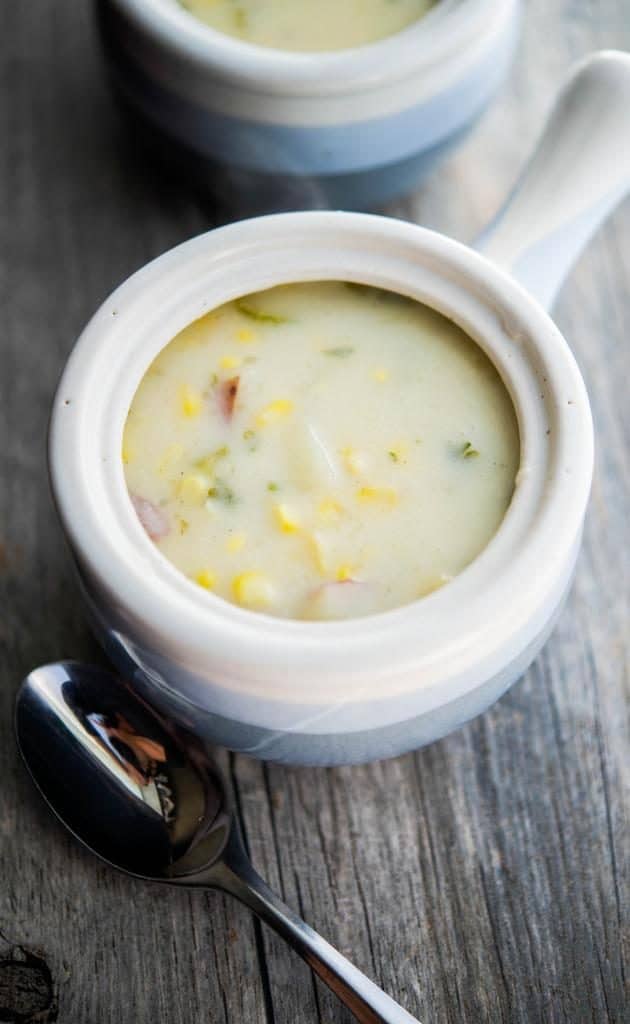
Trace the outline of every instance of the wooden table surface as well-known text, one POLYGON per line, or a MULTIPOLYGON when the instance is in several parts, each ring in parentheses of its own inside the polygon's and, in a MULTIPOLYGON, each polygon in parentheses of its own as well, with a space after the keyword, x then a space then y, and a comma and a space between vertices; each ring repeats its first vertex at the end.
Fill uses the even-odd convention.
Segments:
MULTIPOLYGON (((369 766, 326 770, 288 769, 233 756, 230 761, 254 863, 291 905, 424 1022, 627 1022, 628 897, 630 530, 630 338, 630 205, 609 220, 571 275, 554 312, 582 367, 593 401, 599 456, 577 583, 555 634, 530 671, 492 710, 454 735, 418 753, 369 766)), ((121 127, 104 84, 89 5, 72 0, 3 0, 0 4, 0 346, 0 589, 0 1021, 72 1024, 295 1024, 348 1022, 349 1017, 290 951, 226 897, 154 888, 118 875, 81 849, 48 814, 18 761, 11 726, 13 696, 20 679, 33 665, 64 656, 95 657, 48 494, 44 440, 50 403, 60 369, 83 323, 114 286, 147 260, 212 224, 211 213, 148 164, 121 127)), ((493 212, 538 130, 552 94, 570 61, 597 47, 630 48, 629 0, 527 0, 522 45, 508 87, 467 143, 413 199, 389 211, 468 240, 493 212)))

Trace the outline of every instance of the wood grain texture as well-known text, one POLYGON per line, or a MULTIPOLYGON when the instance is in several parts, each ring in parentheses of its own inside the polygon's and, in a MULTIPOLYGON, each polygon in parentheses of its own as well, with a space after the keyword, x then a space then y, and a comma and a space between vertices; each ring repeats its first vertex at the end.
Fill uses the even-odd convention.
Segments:
MULTIPOLYGON (((557 632, 526 676, 493 710, 445 740, 413 755, 369 766, 328 770, 288 769, 228 756, 254 863, 290 904, 423 1021, 443 1024, 627 1021, 629 840, 630 404, 627 397, 630 374, 630 207, 626 204, 601 232, 573 273, 558 303, 555 317, 574 349, 593 399, 598 445, 597 472, 577 580, 557 632)), ((57 987, 59 1024, 201 1024, 342 1024, 349 1017, 290 952, 239 907, 215 894, 189 895, 135 883, 105 868, 68 838, 40 804, 17 758, 11 731, 12 702, 19 680, 32 665, 66 655, 98 657, 86 629, 47 491, 44 446, 49 406, 58 374, 80 328, 112 287, 147 260, 212 223, 208 211, 146 161, 121 127, 105 89, 87 3, 3 0, 0 6, 0 588, 0 999, 9 999, 3 966, 17 946, 41 950, 57 987)), ((419 194, 389 211, 469 240, 496 208, 533 140, 561 75, 571 60, 604 46, 630 49, 628 0, 528 0, 521 51, 507 89, 466 144, 419 194)))

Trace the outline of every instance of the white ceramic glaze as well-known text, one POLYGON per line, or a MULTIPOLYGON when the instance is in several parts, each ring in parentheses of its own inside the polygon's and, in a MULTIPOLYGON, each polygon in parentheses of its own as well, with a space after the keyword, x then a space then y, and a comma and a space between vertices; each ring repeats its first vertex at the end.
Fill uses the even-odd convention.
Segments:
POLYGON ((578 64, 561 89, 536 150, 520 181, 500 212, 476 243, 476 247, 495 262, 505 265, 547 309, 551 305, 571 265, 593 233, 627 192, 630 175, 630 90, 627 54, 609 52, 596 58, 588 57, 578 64))
MULTIPOLYGON (((50 465, 54 495, 78 568, 92 623, 108 651, 148 697, 178 719, 214 741, 265 758, 302 763, 341 763, 393 755, 436 739, 487 707, 525 670, 553 626, 573 573, 590 486, 593 457, 592 422, 585 388, 570 349, 541 305, 510 275, 481 254, 443 236, 409 224, 360 214, 309 212, 246 221, 203 235, 165 254, 133 276, 107 300, 84 331, 69 360, 54 405, 50 441, 50 465), (196 587, 163 558, 142 530, 126 493, 120 450, 124 421, 134 391, 155 354, 189 321, 233 297, 285 282, 342 278, 397 290, 432 306, 459 323, 493 359, 515 403, 521 438, 521 464, 515 496, 501 528, 484 552, 447 587, 410 606, 364 619, 319 623, 278 620, 238 608, 196 587)), ((630 91, 630 56, 604 53, 583 64, 566 89, 562 104, 584 89, 605 107, 619 91, 630 91)), ((560 155, 547 149, 547 159, 535 159, 518 194, 531 196, 541 239, 557 232, 557 205, 545 184, 560 155)), ((561 265, 566 271, 586 235, 569 229, 576 206, 568 202, 561 265)), ((615 147, 615 132, 604 132, 582 157, 596 167, 603 148, 615 147)), ((521 247, 503 244, 501 259, 517 265, 521 247)), ((507 238, 511 214, 506 208, 494 229, 507 238)), ((593 209, 605 210, 594 186, 593 209)))
POLYGON ((293 53, 259 47, 225 36, 194 18, 174 0, 99 0, 102 34, 114 83, 125 104, 161 133, 162 138, 182 146, 189 153, 188 170, 215 190, 257 191, 272 208, 283 202, 283 188, 293 205, 365 207, 409 188, 463 132, 484 108, 505 75, 513 55, 519 19, 519 0, 441 0, 423 19, 402 32, 374 44, 350 50, 315 54, 293 53))

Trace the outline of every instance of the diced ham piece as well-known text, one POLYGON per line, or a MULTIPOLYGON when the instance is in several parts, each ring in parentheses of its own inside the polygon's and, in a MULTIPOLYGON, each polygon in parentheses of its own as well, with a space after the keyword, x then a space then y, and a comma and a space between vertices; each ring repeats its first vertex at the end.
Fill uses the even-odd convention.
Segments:
POLYGON ((236 376, 220 383, 218 387, 218 396, 219 408, 223 416, 227 421, 231 420, 233 414, 240 381, 240 376, 236 376))
POLYGON ((139 520, 150 538, 154 541, 158 541, 167 535, 170 531, 169 523, 165 515, 160 508, 151 502, 144 498, 133 495, 129 495, 139 520))

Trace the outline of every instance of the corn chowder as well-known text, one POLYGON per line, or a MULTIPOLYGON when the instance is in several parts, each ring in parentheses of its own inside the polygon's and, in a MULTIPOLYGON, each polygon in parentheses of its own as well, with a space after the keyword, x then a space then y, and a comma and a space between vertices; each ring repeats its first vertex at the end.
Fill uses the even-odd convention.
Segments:
POLYGON ((482 551, 498 528, 510 502, 519 461, 519 434, 511 400, 492 363, 464 332, 433 310, 396 294, 342 281, 282 286, 226 304, 188 326, 158 355, 138 387, 126 421, 122 453, 127 486, 139 519, 163 555, 200 587, 249 609, 295 619, 338 619, 360 616, 404 605, 448 583, 482 551))
POLYGON ((263 46, 295 51, 316 51, 337 50, 371 43, 396 33, 418 20, 434 5, 435 0, 344 0, 343 4, 334 0, 247 0, 179 0, 180 4, 197 18, 223 33, 263 46))

